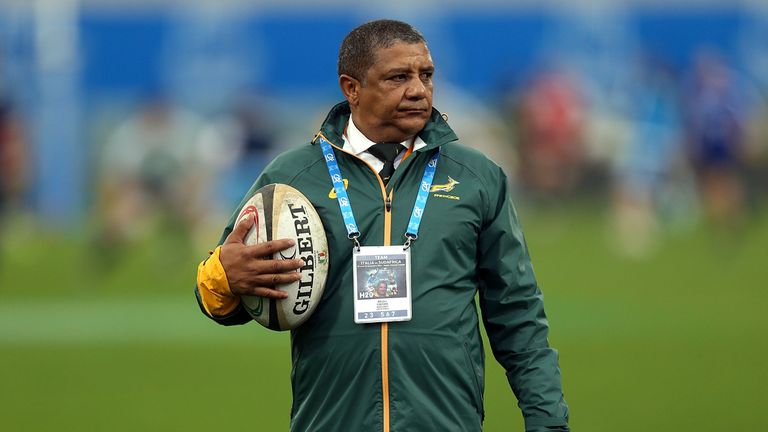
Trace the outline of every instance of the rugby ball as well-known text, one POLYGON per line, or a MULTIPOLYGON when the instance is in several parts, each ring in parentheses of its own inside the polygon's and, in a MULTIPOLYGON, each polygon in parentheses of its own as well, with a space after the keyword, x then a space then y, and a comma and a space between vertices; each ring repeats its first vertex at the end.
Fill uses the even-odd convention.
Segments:
POLYGON ((242 208, 237 219, 237 224, 251 214, 255 215, 256 222, 247 235, 245 241, 246 245, 253 245, 276 239, 295 239, 295 246, 274 254, 273 258, 279 260, 301 258, 305 265, 299 269, 301 280, 292 283, 279 285, 275 288, 289 293, 289 297, 282 299, 273 299, 254 296, 240 296, 243 306, 255 321, 272 330, 281 331, 297 328, 311 316, 322 296, 328 272, 328 251, 327 240, 321 220, 311 203, 301 192, 290 186, 283 184, 271 184, 258 189, 242 208))

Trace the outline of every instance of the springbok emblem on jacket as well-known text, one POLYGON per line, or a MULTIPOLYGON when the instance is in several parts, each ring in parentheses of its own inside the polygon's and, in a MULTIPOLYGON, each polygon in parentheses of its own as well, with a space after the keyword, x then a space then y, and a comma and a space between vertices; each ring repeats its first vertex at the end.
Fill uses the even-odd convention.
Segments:
POLYGON ((460 182, 456 180, 449 176, 448 177, 448 182, 444 184, 440 184, 434 185, 430 188, 430 193, 435 192, 449 192, 454 189, 456 185, 460 184, 460 182))

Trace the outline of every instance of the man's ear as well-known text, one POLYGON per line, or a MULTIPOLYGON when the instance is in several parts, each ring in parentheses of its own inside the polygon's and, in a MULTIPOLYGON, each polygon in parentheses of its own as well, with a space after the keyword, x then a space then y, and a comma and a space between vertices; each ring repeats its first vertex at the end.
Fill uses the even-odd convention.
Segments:
POLYGON ((357 107, 359 100, 359 90, 361 86, 361 82, 357 80, 357 79, 345 74, 339 75, 339 84, 342 92, 349 103, 351 107, 357 107))

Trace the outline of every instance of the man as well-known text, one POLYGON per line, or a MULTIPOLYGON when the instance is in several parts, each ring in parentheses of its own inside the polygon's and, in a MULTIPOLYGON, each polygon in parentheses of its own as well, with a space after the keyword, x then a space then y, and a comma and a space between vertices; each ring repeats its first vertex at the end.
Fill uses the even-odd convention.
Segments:
POLYGON ((3 218, 6 212, 13 209, 23 195, 26 177, 26 168, 27 156, 22 123, 15 112, 10 102, 4 99, 0 92, 0 228, 2 228, 3 218))
MULTIPOLYGON (((483 418, 484 357, 475 299, 477 293, 494 356, 504 366, 524 416, 526 431, 567 431, 568 410, 562 392, 556 352, 547 346, 548 326, 522 233, 507 193, 507 180, 501 169, 479 153, 456 143, 458 138, 432 104, 433 63, 423 36, 409 24, 382 19, 355 28, 343 41, 339 56, 339 84, 347 101, 333 107, 313 142, 278 156, 259 177, 246 197, 268 183, 287 183, 302 191, 313 203, 323 221, 329 244, 330 269, 322 299, 313 315, 292 333, 293 387, 291 431, 481 431, 483 418), (411 282, 405 290, 411 302, 410 320, 359 324, 355 310, 353 254, 365 254, 370 246, 391 246, 395 252, 410 252, 411 282), (338 178, 334 190, 326 159, 338 162, 358 232, 347 231, 338 196, 346 191, 338 178), (422 185, 433 172, 434 186, 422 185)), ((198 298, 204 313, 223 325, 242 324, 251 320, 240 304, 238 295, 247 294, 275 298, 286 298, 274 285, 297 280, 301 261, 275 261, 263 259, 291 244, 285 239, 254 246, 243 246, 243 237, 254 222, 250 219, 233 228, 237 210, 223 234, 223 243, 198 269, 198 298)))
POLYGON ((383 298, 387 297, 387 288, 388 290, 387 282, 383 280, 380 280, 378 284, 375 293, 375 297, 379 298, 383 298))

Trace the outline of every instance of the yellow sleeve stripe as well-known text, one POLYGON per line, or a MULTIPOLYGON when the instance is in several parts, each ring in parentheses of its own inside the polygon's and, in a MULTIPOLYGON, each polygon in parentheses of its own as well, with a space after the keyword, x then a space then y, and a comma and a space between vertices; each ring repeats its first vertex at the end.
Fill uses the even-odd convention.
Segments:
POLYGON ((203 306, 208 314, 221 317, 225 316, 232 312, 238 305, 240 301, 239 297, 231 293, 226 274, 220 260, 221 245, 213 251, 209 258, 199 264, 197 275, 197 286, 203 306))

